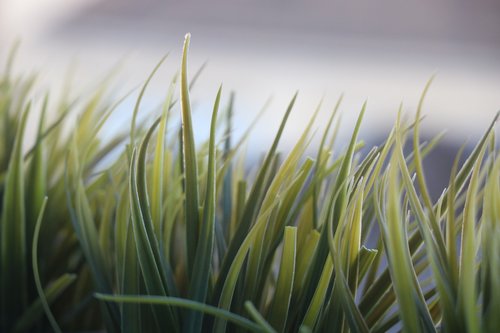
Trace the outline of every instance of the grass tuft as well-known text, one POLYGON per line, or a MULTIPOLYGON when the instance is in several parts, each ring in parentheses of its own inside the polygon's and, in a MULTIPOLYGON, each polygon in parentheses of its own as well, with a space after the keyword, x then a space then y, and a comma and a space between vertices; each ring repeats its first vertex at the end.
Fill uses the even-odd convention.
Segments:
POLYGON ((426 84, 413 122, 403 122, 401 108, 393 129, 380 147, 366 147, 358 138, 367 104, 363 104, 346 150, 333 152, 340 122, 341 95, 326 123, 313 158, 306 155, 322 104, 311 110, 312 115, 290 152, 284 158, 277 149, 299 94, 292 97, 263 160, 251 166, 256 173, 247 174, 243 148, 255 122, 236 140, 232 131, 235 93, 223 94, 220 86, 215 95, 208 139, 196 141, 190 96, 201 71, 190 77, 188 71, 189 33, 185 38, 179 73, 172 78, 160 110, 152 110, 143 122, 137 120, 143 97, 166 56, 157 64, 144 83, 132 111, 130 130, 105 140, 99 135, 124 97, 115 99, 108 96, 105 84, 97 86, 94 93, 71 100, 67 92, 60 101, 52 99, 53 93, 35 94, 36 78, 15 75, 15 46, 8 58, 7 65, 0 75, 0 332, 89 331, 128 332, 388 332, 499 332, 500 282, 500 160, 494 131, 499 112, 463 164, 459 164, 463 149, 456 158, 447 187, 436 201, 431 200, 422 160, 443 136, 439 135, 427 143, 420 143, 420 130, 425 96, 433 79, 426 84), (34 144, 23 151, 27 124, 39 116, 34 144), (413 141, 410 153, 405 154, 408 137, 413 141))

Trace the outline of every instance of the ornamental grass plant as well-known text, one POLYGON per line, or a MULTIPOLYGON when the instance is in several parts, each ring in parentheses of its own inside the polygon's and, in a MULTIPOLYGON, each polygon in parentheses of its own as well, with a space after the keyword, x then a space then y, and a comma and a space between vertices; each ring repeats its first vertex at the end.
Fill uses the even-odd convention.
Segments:
POLYGON ((346 150, 333 151, 339 120, 341 97, 327 122, 313 156, 307 156, 319 106, 289 153, 282 157, 277 148, 298 95, 293 96, 263 159, 246 171, 245 155, 241 149, 251 132, 252 126, 239 138, 233 138, 231 123, 234 110, 231 99, 226 104, 222 86, 214 97, 209 137, 201 143, 194 139, 187 57, 190 40, 186 35, 179 74, 172 79, 158 116, 140 117, 142 97, 163 59, 153 70, 138 94, 129 129, 104 140, 98 135, 123 99, 110 100, 104 83, 93 94, 71 101, 63 93, 59 103, 49 103, 50 93, 39 101, 32 97, 36 77, 15 75, 12 66, 16 52, 12 53, 0 78, 0 268, 0 332, 90 331, 133 332, 500 332, 500 162, 494 131, 498 114, 463 164, 457 155, 448 185, 436 201, 430 198, 422 162, 441 137, 422 143, 419 136, 423 102, 430 83, 425 87, 413 121, 404 121, 400 111, 392 129, 379 147, 366 147, 357 137, 367 105, 362 106, 346 150), (38 118, 34 144, 23 150, 27 123, 34 115, 38 118), (181 114, 180 122, 172 120, 172 113, 181 114))

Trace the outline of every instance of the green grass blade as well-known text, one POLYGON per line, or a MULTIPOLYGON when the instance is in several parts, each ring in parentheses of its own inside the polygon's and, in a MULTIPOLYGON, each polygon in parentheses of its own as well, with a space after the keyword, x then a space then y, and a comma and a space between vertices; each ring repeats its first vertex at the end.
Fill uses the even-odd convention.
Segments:
MULTIPOLYGON (((150 295, 167 296, 167 287, 165 284, 165 280, 162 276, 163 272, 157 257, 158 248, 154 238, 150 239, 148 236, 148 226, 152 229, 151 221, 146 222, 148 212, 142 210, 141 197, 142 194, 142 204, 146 198, 144 198, 144 192, 140 193, 138 187, 138 177, 146 176, 137 170, 137 165, 142 163, 137 161, 135 149, 132 154, 130 172, 129 193, 130 199, 132 223, 135 241, 137 245, 138 259, 146 288, 150 295)), ((170 308, 167 312, 167 317, 155 307, 155 316, 157 321, 161 327, 167 327, 174 331, 178 331, 178 324, 170 308)), ((147 142, 146 137, 142 144, 147 142)))
POLYGON ((191 115, 191 108, 189 96, 189 91, 187 75, 187 57, 190 40, 190 34, 186 34, 185 38, 182 57, 181 72, 181 86, 180 90, 182 118, 182 148, 183 158, 182 163, 185 176, 185 211, 186 233, 187 259, 187 264, 188 278, 193 270, 196 252, 196 247, 198 243, 200 223, 198 188, 198 177, 195 145, 191 115))
POLYGON ((333 270, 333 263, 330 255, 327 258, 316 287, 315 291, 301 325, 302 326, 313 328, 315 327, 319 316, 322 309, 324 305, 324 302, 327 296, 328 285, 331 281, 333 270))
MULTIPOLYGON (((133 227, 131 222, 130 209, 127 184, 124 184, 124 188, 121 193, 119 203, 117 207, 117 213, 115 224, 115 238, 117 270, 117 277, 120 294, 140 294, 140 269, 137 256, 136 243, 134 238, 133 227)), ((121 316, 120 326, 123 333, 133 333, 141 330, 141 321, 140 306, 136 304, 120 304, 121 316)))
POLYGON ((393 287, 399 303, 399 313, 403 323, 403 331, 408 332, 420 332, 421 328, 418 313, 418 307, 415 301, 413 280, 411 272, 412 261, 409 257, 407 250, 407 246, 404 226, 402 224, 403 220, 400 209, 399 186, 397 182, 398 177, 396 160, 393 158, 389 172, 389 182, 387 190, 387 220, 381 223, 381 227, 387 255, 388 253, 389 268, 393 284, 393 287))
POLYGON ((500 308, 500 282, 498 278, 500 271, 500 260, 499 256, 500 250, 500 206, 497 204, 500 198, 500 158, 497 157, 485 186, 484 194, 482 235, 481 236, 482 247, 481 278, 481 290, 483 299, 482 314, 483 325, 482 330, 488 332, 492 332, 498 327, 500 327, 500 319, 497 313, 497 309, 500 308))
MULTIPOLYGON (((222 87, 220 87, 217 94, 212 115, 210 135, 207 177, 206 193, 203 210, 203 220, 198 244, 194 261, 193 271, 189 293, 189 298, 195 301, 206 302, 208 285, 210 278, 210 271, 214 248, 214 235, 216 204, 216 149, 215 145, 216 125, 222 87)), ((186 332, 200 332, 203 318, 202 313, 196 312, 190 312, 187 317, 186 328, 186 332)))
POLYGON ((216 307, 190 300, 173 297, 149 296, 121 295, 116 296, 112 295, 98 294, 94 295, 102 301, 113 302, 132 303, 136 303, 160 305, 164 305, 178 307, 200 311, 236 324, 239 326, 252 332, 261 332, 261 328, 260 326, 245 318, 222 309, 216 307))
POLYGON ((176 80, 175 76, 169 88, 166 99, 164 103, 163 110, 160 122, 156 144, 153 166, 153 174, 151 184, 152 187, 151 192, 151 200, 152 222, 153 220, 155 234, 159 235, 163 229, 163 194, 165 165, 164 167, 165 159, 165 138, 166 130, 170 108, 169 107, 172 101, 176 80))
POLYGON ((35 282, 36 286, 43 308, 48 319, 54 332, 58 333, 62 332, 53 315, 51 311, 46 297, 41 283, 40 278, 38 266, 38 243, 40 230, 43 219, 43 216, 47 202, 46 196, 43 202, 41 208, 36 224, 34 232, 32 248, 32 264, 35 282))
POLYGON ((0 330, 10 330, 15 321, 26 309, 28 300, 27 289, 28 278, 27 263, 28 258, 26 237, 24 187, 24 166, 22 152, 23 138, 28 114, 31 106, 28 104, 17 129, 12 155, 10 156, 5 185, 3 192, 3 202, 1 220, 1 249, 0 265, 2 274, 0 274, 1 290, 1 320, 0 330))
POLYGON ((255 307, 252 302, 248 301, 245 302, 245 307, 250 316, 251 316, 258 325, 262 328, 262 332, 271 333, 276 333, 277 331, 273 329, 273 328, 265 319, 259 312, 255 307))
POLYGON ((44 99, 38 127, 37 136, 34 153, 30 164, 27 184, 29 184, 30 191, 26 191, 26 225, 27 223, 26 238, 29 240, 33 239, 33 233, 37 218, 46 194, 46 164, 44 163, 43 148, 41 136, 42 135, 48 103, 48 95, 46 95, 44 99))
MULTIPOLYGON (((43 304, 40 297, 33 302, 31 304, 24 313, 18 320, 12 332, 25 332, 30 330, 38 321, 42 317, 44 313, 47 314, 46 308, 43 304)), ((43 290, 43 294, 46 300, 47 305, 49 305, 57 299, 70 285, 74 283, 77 278, 76 274, 64 274, 51 283, 43 290)))
POLYGON ((287 121, 297 97, 297 92, 289 104, 286 111, 272 145, 266 156, 264 163, 260 169, 244 208, 235 233, 229 245, 223 262, 220 271, 214 291, 215 302, 218 302, 218 297, 221 293, 227 276, 234 259, 239 250, 240 245, 247 236, 252 223, 256 218, 263 200, 265 188, 265 181, 271 168, 280 139, 287 121))

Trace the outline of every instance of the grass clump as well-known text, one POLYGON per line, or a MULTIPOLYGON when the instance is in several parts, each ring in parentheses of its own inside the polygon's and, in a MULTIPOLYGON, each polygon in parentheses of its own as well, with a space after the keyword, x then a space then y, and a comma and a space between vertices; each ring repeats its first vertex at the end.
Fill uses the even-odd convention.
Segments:
POLYGON ((159 64, 144 84, 134 108, 130 131, 103 142, 97 135, 117 105, 108 103, 102 87, 86 101, 60 101, 55 120, 47 126, 48 95, 37 109, 29 93, 34 79, 12 77, 9 64, 0 82, 1 150, 1 331, 26 331, 102 329, 112 332, 224 332, 314 332, 345 331, 358 332, 400 330, 407 332, 494 332, 500 330, 500 319, 494 311, 500 306, 500 166, 494 134, 494 121, 463 164, 455 163, 449 184, 437 201, 431 201, 421 161, 439 140, 420 143, 419 130, 424 91, 414 122, 404 123, 400 116, 383 144, 360 158, 358 135, 366 105, 362 108, 347 149, 338 155, 332 153, 339 101, 323 133, 315 158, 304 156, 311 137, 317 110, 290 153, 283 159, 276 150, 297 96, 293 97, 267 153, 251 178, 244 171, 240 149, 247 135, 234 145, 231 133, 232 102, 222 111, 222 87, 215 96, 208 140, 200 145, 195 143, 191 116, 190 89, 187 68, 189 34, 185 41, 179 78, 173 79, 158 118, 137 122, 142 97, 159 64), (28 115, 34 108, 41 113, 35 144, 26 153, 21 149, 28 115), (413 136, 412 152, 404 155, 408 137, 413 136), (104 170, 97 167, 116 150, 104 170), (172 122, 173 111, 181 114, 181 123, 172 122), (78 122, 70 122, 71 112, 78 112, 78 122), (73 127, 69 134, 62 129, 69 124, 73 127))

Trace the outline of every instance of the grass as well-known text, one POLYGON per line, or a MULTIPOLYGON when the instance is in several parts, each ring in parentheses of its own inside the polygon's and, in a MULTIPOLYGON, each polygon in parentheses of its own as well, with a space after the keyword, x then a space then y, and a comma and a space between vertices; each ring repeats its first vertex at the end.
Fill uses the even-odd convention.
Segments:
POLYGON ((105 330, 109 332, 327 332, 384 332, 388 330, 408 332, 495 332, 500 330, 500 319, 496 311, 500 306, 500 165, 494 133, 495 119, 462 165, 458 156, 447 187, 436 201, 431 201, 421 160, 440 140, 421 143, 419 133, 424 98, 431 82, 425 87, 414 121, 403 122, 401 114, 383 144, 361 155, 357 152, 364 146, 358 137, 366 104, 362 107, 346 151, 332 154, 338 126, 340 98, 325 128, 315 158, 306 156, 319 106, 290 153, 284 158, 276 151, 297 97, 293 96, 263 160, 254 166, 255 176, 246 175, 241 147, 251 130, 236 143, 231 135, 232 95, 226 107, 222 86, 214 99, 209 138, 200 145, 194 139, 188 68, 189 34, 185 40, 179 77, 174 77, 157 118, 138 121, 142 97, 162 60, 153 71, 140 91, 129 130, 103 142, 98 135, 121 100, 109 102, 105 84, 92 95, 74 101, 63 98, 55 104, 48 92, 41 102, 32 97, 36 77, 13 75, 14 49, 0 78, 0 202, 1 332, 105 330), (33 114, 39 117, 34 146, 24 152, 25 129, 33 114), (414 140, 409 155, 405 153, 409 136, 414 140), (173 122, 171 113, 180 112, 181 123, 173 122), (375 238, 375 245, 368 246, 368 237, 375 238))

